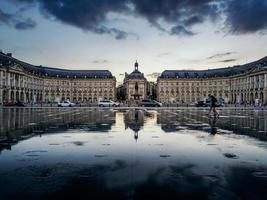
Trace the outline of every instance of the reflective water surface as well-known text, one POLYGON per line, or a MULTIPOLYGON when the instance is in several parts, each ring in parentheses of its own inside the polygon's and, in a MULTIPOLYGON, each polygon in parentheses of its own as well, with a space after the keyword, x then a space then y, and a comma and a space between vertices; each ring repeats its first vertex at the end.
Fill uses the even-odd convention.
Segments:
POLYGON ((172 110, 127 110, 123 111, 80 108, 65 109, 49 108, 5 108, 0 110, 0 199, 129 199, 267 199, 267 112, 250 110, 222 110, 220 118, 208 117, 207 110, 198 109, 172 110))

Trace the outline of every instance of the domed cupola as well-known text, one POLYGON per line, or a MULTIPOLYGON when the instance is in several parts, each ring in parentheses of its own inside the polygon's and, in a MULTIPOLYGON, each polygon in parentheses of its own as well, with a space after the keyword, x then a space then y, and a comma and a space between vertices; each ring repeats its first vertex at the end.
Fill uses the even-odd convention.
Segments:
POLYGON ((132 79, 144 79, 144 74, 139 71, 138 69, 139 65, 137 61, 136 61, 134 65, 134 71, 127 76, 127 78, 132 79))

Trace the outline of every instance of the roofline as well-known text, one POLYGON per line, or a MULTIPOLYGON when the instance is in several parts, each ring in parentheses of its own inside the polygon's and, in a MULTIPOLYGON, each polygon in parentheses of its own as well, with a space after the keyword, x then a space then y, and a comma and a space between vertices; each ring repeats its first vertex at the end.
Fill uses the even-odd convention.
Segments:
MULTIPOLYGON (((64 73, 70 73, 71 78, 72 77, 76 77, 74 73, 88 73, 99 72, 106 73, 106 76, 109 78, 115 78, 109 70, 99 70, 95 69, 91 70, 77 70, 58 68, 50 67, 39 65, 40 66, 30 64, 15 58, 11 56, 9 56, 1 52, 0 51, 0 56, 4 57, 9 60, 14 61, 14 63, 15 63, 22 66, 25 69, 30 71, 34 71, 37 73, 45 75, 50 72, 51 73, 57 73, 55 72, 64 73)), ((58 75, 51 75, 52 77, 58 75)), ((64 75, 63 77, 68 77, 64 75)), ((58 76, 61 77, 63 76, 58 76)))

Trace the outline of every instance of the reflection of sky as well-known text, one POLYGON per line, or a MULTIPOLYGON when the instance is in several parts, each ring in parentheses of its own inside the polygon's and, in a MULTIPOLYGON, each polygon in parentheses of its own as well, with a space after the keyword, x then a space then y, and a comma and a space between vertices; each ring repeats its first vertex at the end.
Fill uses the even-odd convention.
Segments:
POLYGON ((147 180, 150 175, 160 169, 166 169, 172 166, 191 166, 190 169, 194 174, 202 176, 215 176, 222 181, 225 175, 225 170, 234 166, 239 167, 267 167, 267 155, 266 142, 261 142, 256 139, 245 136, 233 134, 224 134, 210 135, 206 131, 186 129, 170 133, 165 133, 157 122, 156 112, 152 112, 152 116, 146 118, 144 126, 139 132, 139 138, 137 142, 133 139, 133 130, 124 128, 123 121, 123 113, 116 113, 116 122, 107 133, 103 134, 97 131, 89 132, 77 129, 69 129, 64 132, 55 134, 51 133, 33 137, 29 139, 21 141, 12 147, 11 151, 3 150, 0 156, 0 174, 4 173, 11 174, 13 170, 17 170, 27 168, 31 166, 52 166, 56 164, 80 166, 93 166, 104 165, 117 167, 116 162, 120 167, 122 164, 122 169, 111 171, 107 173, 107 184, 113 187, 126 185, 129 184, 129 179, 130 173, 134 175, 132 179, 137 183, 141 183, 147 180), (126 179, 120 179, 123 175, 126 179))
MULTIPOLYGON (((17 184, 26 180, 35 184, 38 173, 44 173, 38 171, 45 167, 52 175, 42 181, 49 183, 49 187, 61 187, 61 183, 58 179, 64 180, 68 177, 76 176, 77 172, 81 176, 85 176, 81 170, 93 170, 88 168, 96 166, 98 170, 104 170, 102 173, 106 185, 111 188, 124 187, 128 186, 134 183, 136 187, 150 181, 153 173, 159 174, 151 179, 154 184, 158 178, 164 180, 169 178, 184 183, 193 177, 199 180, 213 181, 216 179, 217 184, 221 186, 225 180, 229 170, 231 171, 233 167, 249 169, 258 176, 265 176, 267 165, 267 146, 266 142, 248 136, 235 134, 222 131, 215 135, 210 135, 206 130, 196 130, 184 128, 180 130, 172 132, 164 132, 161 128, 161 124, 157 124, 157 112, 151 111, 149 116, 144 116, 144 127, 138 132, 139 137, 136 142, 133 137, 134 132, 129 128, 125 130, 124 121, 125 114, 120 112, 115 112, 115 116, 116 121, 107 132, 87 131, 83 127, 87 123, 83 122, 81 128, 77 127, 67 129, 61 132, 44 134, 40 136, 37 135, 13 145, 11 150, 2 150, 0 157, 0 175, 5 174, 4 178, 9 183, 3 187, 8 189, 8 185, 17 184), (25 180, 18 180, 13 176, 15 171, 17 178, 25 178, 25 180), (33 167, 33 172, 29 171, 33 167)), ((106 116, 104 111, 101 117, 106 116)), ((3 188, 2 184, 0 180, 0 187, 3 188)), ((96 117, 98 112, 94 110, 96 117)), ((70 112, 76 112, 71 109, 70 112)), ((82 114, 84 111, 78 111, 82 114)))

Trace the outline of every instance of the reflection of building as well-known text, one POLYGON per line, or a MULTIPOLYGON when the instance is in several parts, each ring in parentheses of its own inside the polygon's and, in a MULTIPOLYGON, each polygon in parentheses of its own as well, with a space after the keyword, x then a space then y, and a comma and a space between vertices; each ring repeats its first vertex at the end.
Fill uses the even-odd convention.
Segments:
POLYGON ((116 80, 114 76, 112 76, 111 72, 107 70, 68 70, 31 65, 13 58, 11 54, 0 53, 0 103, 12 101, 31 102, 49 102, 58 101, 62 99, 68 99, 75 102, 82 102, 86 101, 90 102, 95 101, 100 98, 116 99, 115 88, 116 84, 116 80))
POLYGON ((161 125, 162 130, 167 133, 173 132, 177 132, 181 130, 188 130, 186 129, 196 130, 207 131, 214 135, 217 131, 217 127, 219 129, 232 131, 239 135, 247 135, 250 137, 254 137, 267 142, 267 135, 261 133, 267 133, 267 117, 265 112, 261 112, 256 114, 252 115, 251 110, 242 111, 243 117, 237 117, 233 115, 234 110, 224 110, 224 115, 230 116, 229 117, 221 119, 202 117, 206 113, 201 110, 193 110, 189 112, 186 109, 176 113, 172 113, 164 110, 158 110, 159 114, 157 116, 157 124, 161 125))
POLYGON ((36 109, 32 108, 26 108, 10 109, 9 108, 0 110, 0 153, 2 149, 10 148, 10 144, 12 145, 16 143, 17 141, 29 138, 35 135, 65 131, 68 129, 77 129, 81 131, 88 132, 108 132, 111 128, 115 121, 115 113, 110 110, 103 112, 96 110, 69 110, 72 112, 64 112, 63 109, 61 113, 58 109, 49 108, 37 111, 36 109), (52 115, 49 118, 48 115, 52 115))
POLYGON ((144 125, 144 112, 141 110, 130 109, 125 115, 124 121, 125 125, 125 129, 129 128, 134 131, 134 137, 136 141, 138 138, 138 133, 144 125))
POLYGON ((267 103, 267 57, 266 57, 258 61, 243 65, 231 67, 208 70, 165 70, 157 80, 157 96, 158 100, 164 102, 168 101, 185 102, 194 102, 205 99, 209 93, 222 98, 227 102, 238 103, 253 103, 258 97, 263 103, 267 103))

